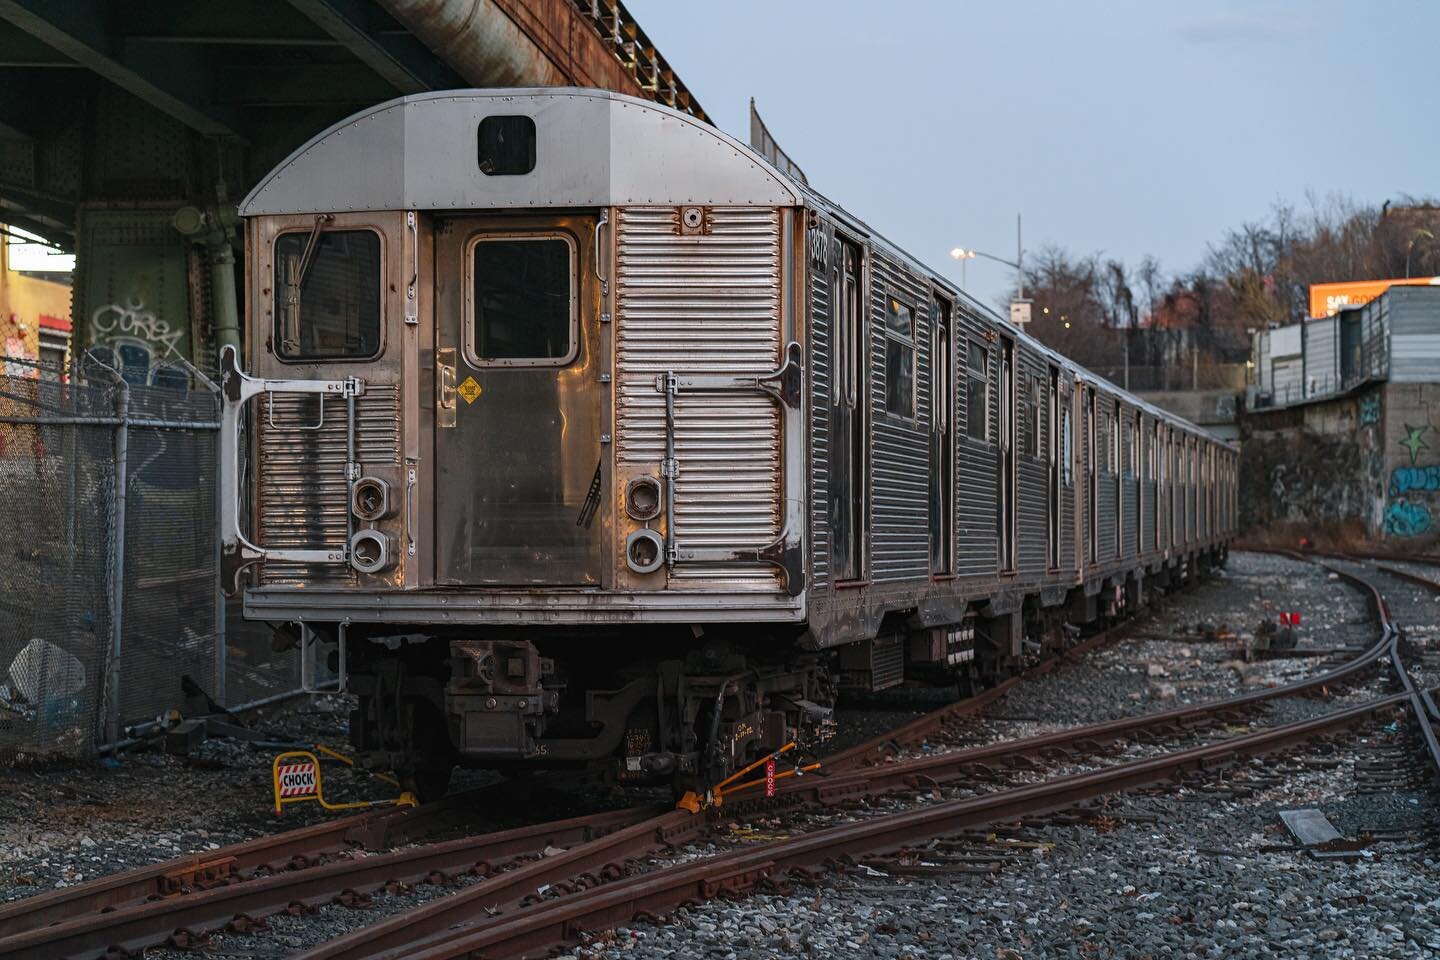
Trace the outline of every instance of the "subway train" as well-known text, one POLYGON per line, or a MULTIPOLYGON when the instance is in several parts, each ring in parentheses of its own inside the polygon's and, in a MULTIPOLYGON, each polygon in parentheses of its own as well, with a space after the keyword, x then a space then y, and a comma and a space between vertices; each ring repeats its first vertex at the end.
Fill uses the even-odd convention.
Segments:
POLYGON ((1200 429, 1117 388, 1025 335, 836 204, 707 123, 657 104, 602 90, 552 88, 432 92, 374 106, 319 134, 274 168, 243 201, 247 315, 243 351, 222 351, 222 567, 248 618, 290 624, 328 655, 356 700, 350 736, 365 763, 397 770, 424 795, 442 793, 454 767, 599 769, 616 780, 706 785, 792 741, 812 745, 832 731, 836 696, 922 681, 978 689, 1071 643, 1080 624, 1124 615, 1146 598, 1223 561, 1236 521, 1236 450, 1200 429))

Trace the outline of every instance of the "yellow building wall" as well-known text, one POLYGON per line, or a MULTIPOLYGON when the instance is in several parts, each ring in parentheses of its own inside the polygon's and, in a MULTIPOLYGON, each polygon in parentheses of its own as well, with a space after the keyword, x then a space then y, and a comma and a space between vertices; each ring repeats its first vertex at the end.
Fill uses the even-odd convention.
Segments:
POLYGON ((10 238, 0 233, 0 310, 0 356, 19 358, 29 363, 4 364, 4 372, 11 375, 38 376, 39 345, 41 316, 57 317, 69 323, 71 308, 71 287, 67 284, 20 274, 10 268, 9 248, 10 238))

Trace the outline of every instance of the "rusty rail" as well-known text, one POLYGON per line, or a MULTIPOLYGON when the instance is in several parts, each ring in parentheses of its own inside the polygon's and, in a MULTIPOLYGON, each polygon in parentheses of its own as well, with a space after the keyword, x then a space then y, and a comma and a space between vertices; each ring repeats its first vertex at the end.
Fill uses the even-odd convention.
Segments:
POLYGON ((470 929, 457 928, 416 939, 398 950, 357 954, 379 960, 451 960, 482 955, 489 958, 538 956, 585 930, 602 929, 646 915, 665 913, 688 901, 709 899, 722 892, 740 893, 792 870, 811 870, 839 856, 878 853, 1015 816, 1063 810, 1090 798, 1161 783, 1187 771, 1206 771, 1248 756, 1279 750, 1359 722, 1376 713, 1404 703, 1407 696, 1398 693, 1315 718, 1200 747, 1028 785, 930 805, 834 827, 690 863, 678 864, 476 922, 470 929))
MULTIPOLYGON (((490 871, 492 860, 508 860, 525 854, 540 855, 546 848, 578 845, 630 833, 636 824, 653 822, 659 813, 653 808, 633 808, 605 814, 585 816, 353 859, 347 859, 200 890, 196 892, 63 919, 48 926, 35 926, 0 940, 0 957, 4 960, 54 960, 100 956, 108 951, 137 951, 152 945, 172 931, 184 931, 190 938, 238 919, 275 912, 297 903, 312 906, 324 903, 343 893, 368 891, 391 881, 408 883, 465 870, 490 871)), ((562 857, 543 857, 535 863, 559 867, 570 861, 562 857)), ((525 867, 502 876, 521 875, 525 867)))
MULTIPOLYGON (((785 781, 774 798, 764 798, 758 786, 728 798, 723 813, 813 803, 826 804, 903 789, 928 787, 963 778, 982 779, 990 763, 1021 755, 1074 759, 1074 748, 1088 750, 1102 742, 1147 729, 1193 726, 1197 720, 1219 719, 1274 698, 1302 694, 1347 680, 1394 649, 1394 636, 1384 616, 1377 642, 1343 665, 1294 683, 1223 700, 1068 729, 1045 735, 867 767, 862 765, 901 743, 921 738, 957 716, 969 715, 1008 692, 1021 678, 1015 678, 977 698, 948 706, 839 755, 842 763, 830 760, 820 774, 785 781)), ((429 904, 424 915, 400 915, 374 927, 359 930, 300 955, 300 960, 368 960, 376 958, 463 956, 472 950, 508 957, 514 944, 490 941, 483 932, 519 913, 484 914, 452 897, 451 902, 429 904)), ((647 878, 689 869, 699 878, 702 899, 736 882, 746 887, 768 872, 749 864, 727 873, 736 855, 723 855, 691 867, 670 868, 561 899, 560 903, 604 897, 615 886, 648 897, 647 878)), ((1268 730, 1174 755, 1180 757, 1222 757, 1242 743, 1277 743, 1277 731, 1305 731, 1365 715, 1364 706, 1373 710, 1399 702, 1391 698, 1302 724, 1268 730)), ((1067 795, 1061 787, 1070 777, 1040 785, 1040 797, 1067 795)), ((1105 770, 1080 776, 1085 784, 1111 783, 1105 770)), ((1039 812, 1060 807, 1034 806, 1028 799, 1008 812, 1039 812)), ((1160 758, 1116 766, 1109 770, 1148 769, 1135 764, 1160 763, 1160 758)), ((1086 641, 1094 646, 1115 638, 1117 632, 1107 632, 1086 641)), ((1032 797, 1024 788, 984 796, 1032 797)), ((497 911, 511 906, 492 896, 486 902, 497 911)), ((577 927, 572 916, 563 923, 572 938, 577 927)), ((995 811, 976 797, 974 810, 995 811)), ((634 915, 622 912, 611 922, 620 922, 634 915)), ((545 910, 544 904, 520 912, 545 910)), ((1378 611, 1387 617, 1381 597, 1378 611)), ((629 902, 621 892, 619 903, 629 902)))
POLYGON ((0 943, 16 934, 68 920, 85 913, 111 909, 157 897, 172 897, 187 890, 228 882, 259 869, 277 870, 358 846, 368 849, 382 849, 413 840, 464 821, 478 804, 488 803, 505 793, 506 784, 461 793, 417 808, 365 812, 166 861, 0 905, 0 943))

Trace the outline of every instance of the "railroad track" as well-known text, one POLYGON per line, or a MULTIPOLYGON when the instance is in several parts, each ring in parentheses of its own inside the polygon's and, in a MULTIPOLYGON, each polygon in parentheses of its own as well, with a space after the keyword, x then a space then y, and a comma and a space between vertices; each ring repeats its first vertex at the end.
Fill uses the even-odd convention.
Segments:
MULTIPOLYGON (((451 796, 420 808, 358 814, 132 870, 0 906, 0 960, 123 957, 159 944, 184 948, 203 943, 209 930, 224 929, 240 932, 263 928, 265 916, 279 911, 302 912, 332 901, 361 906, 370 891, 495 873, 470 896, 482 899, 538 886, 600 871, 613 875, 623 860, 681 840, 705 828, 704 822, 660 808, 639 808, 557 821, 400 850, 392 850, 465 823, 477 808, 515 802, 510 785, 503 784, 451 796), (558 849, 563 854, 541 858, 543 852, 558 849), (355 856, 357 850, 375 852, 370 856, 355 856)), ((947 724, 977 714, 1024 680, 1052 671, 1061 661, 1053 657, 977 696, 957 702, 825 760, 826 768, 838 771, 881 758, 947 724)), ((1073 659, 1125 635, 1136 626, 1133 620, 1100 632, 1070 648, 1063 656, 1073 659)), ((465 909, 463 896, 454 909, 465 909)))
MULTIPOLYGON (((426 880, 448 880, 467 873, 480 879, 398 916, 328 942, 302 955, 309 960, 409 955, 423 943, 426 956, 509 955, 549 936, 522 918, 569 916, 562 924, 568 934, 625 920, 612 907, 585 907, 649 881, 680 892, 698 876, 706 890, 742 889, 791 867, 820 864, 801 851, 830 849, 806 837, 836 839, 836 854, 887 850, 891 833, 868 820, 795 838, 796 848, 763 846, 778 857, 768 869, 753 866, 758 846, 712 858, 715 873, 699 864, 642 871, 640 860, 713 830, 720 817, 640 808, 352 859, 337 854, 358 839, 375 849, 404 843, 449 822, 475 801, 451 798, 416 812, 365 815, 255 841, 217 876, 204 865, 228 859, 236 847, 117 876, 10 906, 0 919, 0 958, 120 956, 166 940, 178 946, 202 942, 205 932, 225 926, 243 933, 277 910, 301 911, 332 900, 362 904, 368 891, 426 880), (43 909, 16 932, 19 905, 38 905, 43 909), (290 851, 303 851, 302 869, 284 870, 290 851), (317 851, 336 857, 316 865, 317 851), (134 903, 137 894, 164 899, 134 903)), ((975 715, 1014 687, 1020 677, 829 758, 821 775, 784 781, 776 797, 767 799, 758 787, 726 798, 724 818, 759 810, 828 809, 895 792, 979 784, 987 793, 931 805, 950 814, 907 811, 920 833, 896 826, 902 844, 950 822, 972 824, 1073 806, 1079 800, 1167 780, 1177 772, 1281 748, 1396 707, 1410 692, 1376 699, 1309 721, 1030 784, 1000 785, 1012 773, 1030 777, 1044 763, 1086 764, 1126 739, 1186 738, 1247 716, 1269 699, 1332 691, 1363 676, 1387 656, 1395 664, 1395 632, 1380 592, 1371 590, 1382 626, 1380 639, 1346 663, 1284 687, 1020 740, 897 760, 905 745, 945 734, 947 726, 975 715)), ((1096 636, 1070 652, 1073 657, 1127 632, 1125 627, 1096 636)))
MULTIPOLYGON (((576 933, 652 917, 688 903, 784 882, 789 870, 807 877, 838 857, 880 853, 1008 818, 1065 810, 1095 797, 1173 781, 1178 774, 1206 772, 1246 757, 1289 749, 1416 704, 1418 698, 1398 655, 1398 633, 1383 595, 1369 582, 1333 567, 1329 568, 1370 594, 1380 629, 1376 642, 1346 664, 1295 683, 1224 700, 952 753, 864 766, 866 759, 854 759, 849 771, 838 776, 813 776, 786 782, 775 800, 743 795, 726 801, 727 813, 776 805, 836 804, 903 790, 936 789, 947 783, 994 780, 994 764, 1039 758, 1073 764, 1081 753, 1094 753, 1106 739, 1231 717, 1274 698, 1326 691, 1388 664, 1394 665, 1403 692, 1370 698, 1315 718, 1091 770, 914 807, 684 863, 660 867, 620 879, 511 906, 495 903, 483 915, 450 910, 438 903, 337 939, 300 955, 305 960, 379 960, 535 956, 576 938, 576 933)), ((1416 715, 1427 729, 1423 710, 1416 715)))

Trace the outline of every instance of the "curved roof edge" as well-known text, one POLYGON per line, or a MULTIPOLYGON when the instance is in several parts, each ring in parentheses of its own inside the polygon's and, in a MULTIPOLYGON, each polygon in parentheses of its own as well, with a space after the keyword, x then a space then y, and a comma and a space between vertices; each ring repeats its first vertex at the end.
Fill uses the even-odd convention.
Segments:
POLYGON ((415 209, 489 209, 664 204, 795 206, 804 201, 794 185, 753 150, 705 122, 662 105, 609 91, 559 87, 549 88, 453 90, 414 95, 378 104, 335 124, 303 144, 266 175, 239 204, 240 215, 415 209), (489 115, 531 116, 536 126, 536 167, 524 175, 485 175, 478 165, 478 124, 489 115))

